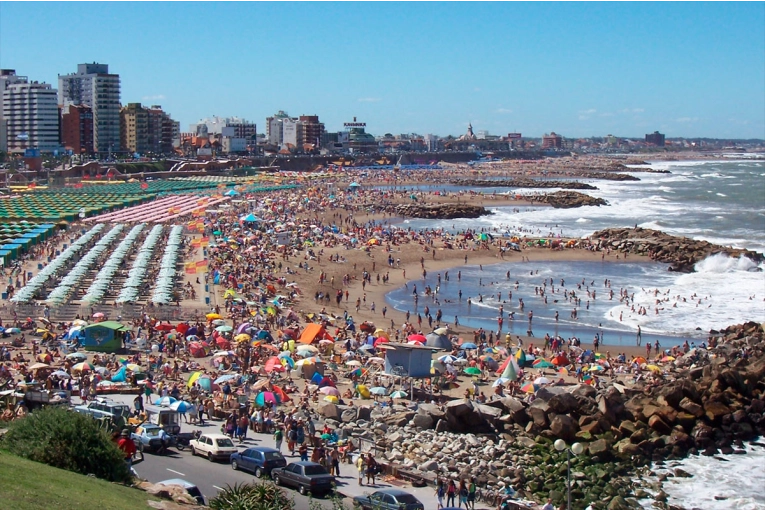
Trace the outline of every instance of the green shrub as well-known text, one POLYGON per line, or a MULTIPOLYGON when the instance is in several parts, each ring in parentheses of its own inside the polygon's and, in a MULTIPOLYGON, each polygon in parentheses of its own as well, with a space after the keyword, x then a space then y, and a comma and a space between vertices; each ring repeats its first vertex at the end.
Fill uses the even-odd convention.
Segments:
POLYGON ((130 482, 132 478, 123 455, 106 431, 102 430, 96 421, 90 417, 64 409, 46 408, 34 412, 23 418, 10 423, 7 434, 3 438, 2 447, 15 455, 55 467, 115 482, 130 482))
POLYGON ((236 484, 232 487, 228 485, 209 501, 209 507, 213 510, 294 510, 294 501, 286 496, 283 490, 270 482, 261 482, 259 483, 250 483, 236 484))

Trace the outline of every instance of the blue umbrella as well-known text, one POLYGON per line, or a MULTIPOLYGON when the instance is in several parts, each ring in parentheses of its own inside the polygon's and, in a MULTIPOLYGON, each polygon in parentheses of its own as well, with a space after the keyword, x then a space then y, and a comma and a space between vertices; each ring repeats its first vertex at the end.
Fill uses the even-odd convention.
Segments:
POLYGON ((155 400, 154 405, 163 406, 168 406, 176 402, 175 398, 169 396, 165 396, 155 400))
POLYGON ((460 346, 460 349, 467 350, 473 349, 477 349, 477 348, 476 344, 468 342, 469 343, 465 343, 460 346))
POLYGON ((190 410, 193 406, 193 405, 188 402, 184 401, 176 401, 176 402, 170 405, 170 408, 180 413, 184 413, 190 410))
POLYGON ((208 377, 201 377, 196 381, 199 386, 206 391, 212 391, 212 380, 208 377))
POLYGON ((237 374, 227 374, 219 377, 213 382, 216 384, 220 384, 224 382, 238 378, 240 376, 237 374))

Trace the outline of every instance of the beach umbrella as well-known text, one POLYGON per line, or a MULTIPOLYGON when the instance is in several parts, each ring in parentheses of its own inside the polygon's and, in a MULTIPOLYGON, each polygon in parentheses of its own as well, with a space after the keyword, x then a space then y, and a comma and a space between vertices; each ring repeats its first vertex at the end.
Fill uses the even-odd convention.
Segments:
POLYGON ((141 366, 137 364, 133 363, 131 363, 126 365, 126 368, 134 372, 140 372, 143 370, 141 366))
POLYGON ((562 375, 567 375, 569 374, 569 370, 567 368, 563 367, 557 369, 557 373, 558 373, 562 375))
POLYGON ((269 402, 278 405, 281 401, 278 395, 270 391, 263 391, 258 394, 255 399, 255 404, 260 407, 264 407, 268 401, 269 402))
POLYGON ((404 391, 399 390, 392 393, 391 393, 390 397, 394 399, 404 398, 408 398, 408 394, 404 391))
POLYGON ((378 328, 374 331, 373 335, 376 337, 380 337, 387 338, 389 341, 390 337, 389 334, 384 330, 380 328, 378 328))
POLYGON ((58 371, 54 371, 51 375, 67 379, 71 378, 70 374, 62 370, 56 370, 58 371))
POLYGON ((242 332, 234 337, 235 342, 247 342, 251 340, 251 336, 242 332))
POLYGON ((217 385, 214 385, 212 379, 206 374, 198 378, 197 383, 200 387, 206 391, 211 391, 215 388, 217 388, 217 385))
POLYGON ((533 368, 540 368, 538 369, 547 368, 553 368, 556 366, 551 363, 547 361, 540 358, 533 363, 533 368))
POLYGON ((212 321, 212 324, 216 326, 220 326, 225 324, 225 320, 221 319, 217 319, 212 321))
POLYGON ((460 349, 464 350, 468 350, 477 349, 477 345, 473 343, 468 342, 461 345, 460 344, 460 349))
POLYGON ((379 364, 383 364, 385 360, 383 358, 379 357, 370 357, 367 361, 368 365, 370 363, 379 364))
POLYGON ((326 386, 319 389, 319 392, 325 395, 332 395, 338 397, 340 396, 340 392, 337 388, 330 386, 326 386))
POLYGON ((387 389, 383 387, 373 387, 368 391, 372 394, 380 396, 383 396, 387 394, 387 389))
POLYGON ((504 368, 501 373, 501 378, 513 381, 517 379, 519 370, 520 370, 516 363, 514 358, 510 357, 506 362, 504 368))
POLYGON ((325 401, 336 404, 339 402, 339 398, 336 396, 332 395, 328 395, 323 398, 324 402, 325 401))
POLYGON ((93 371, 95 367, 91 364, 87 362, 80 362, 82 363, 75 364, 72 368, 73 371, 93 371))
POLYGON ((444 355, 437 358, 437 360, 441 362, 442 363, 454 363, 458 358, 450 354, 448 355, 444 355))
POLYGON ((537 385, 541 385, 548 384, 551 382, 545 377, 539 377, 534 380, 534 384, 537 385))
POLYGON ((418 334, 412 334, 407 337, 408 340, 414 341, 418 341, 423 343, 427 343, 427 339, 424 335, 418 334))
POLYGON ((170 408, 180 413, 184 413, 190 410, 194 406, 190 403, 182 400, 174 402, 170 406, 170 408))
POLYGON ((50 365, 49 365, 45 363, 35 363, 28 368, 31 370, 36 370, 45 368, 49 368, 50 365))
POLYGON ((506 384, 506 383, 510 382, 510 379, 502 378, 498 378, 492 385, 492 387, 495 387, 506 384))
POLYGON ((646 367, 645 368, 651 371, 656 373, 660 373, 661 372, 661 368, 659 366, 655 365, 646 365, 646 367))
POLYGON ((605 368, 599 365, 593 364, 588 369, 588 371, 593 372, 599 371, 603 371, 604 369, 605 368))
POLYGON ((233 380, 238 378, 240 376, 237 374, 227 374, 219 377, 213 382, 216 384, 221 384, 228 381, 233 380))
POLYGON ((192 387, 194 383, 198 380, 203 373, 204 372, 198 371, 200 372, 194 372, 190 377, 187 382, 187 387, 190 388, 192 387))
POLYGON ((281 359, 284 358, 291 357, 291 353, 288 351, 283 351, 279 353, 277 357, 281 359))
POLYGON ((234 329, 230 326, 226 325, 222 325, 215 328, 217 332, 230 332, 234 329))
POLYGON ((94 318, 103 318, 106 316, 103 313, 99 312, 96 313, 91 316, 94 318))
POLYGON ((647 361, 644 357, 640 356, 634 358, 634 362, 638 362, 636 363, 641 364, 648 362, 647 361))
POLYGON ((235 352, 230 350, 220 350, 213 353, 213 357, 225 357, 229 356, 233 357, 237 356, 235 352))
POLYGON ((565 355, 561 354, 562 355, 555 356, 551 361, 553 365, 562 366, 566 366, 571 364, 567 357, 565 355))
POLYGON ((295 363, 294 359, 288 356, 280 358, 281 362, 283 366, 289 366, 290 368, 294 368, 295 364, 295 363))
POLYGON ((311 357, 307 358, 301 359, 296 362, 295 361, 295 366, 298 366, 311 365, 315 364, 317 360, 316 357, 311 357))
POLYGON ((674 361, 676 358, 672 356, 665 356, 661 358, 662 363, 663 362, 667 362, 674 361))
POLYGON ((186 338, 186 340, 192 342, 197 341, 200 339, 195 335, 188 335, 186 338))
POLYGON ((357 367, 362 365, 362 363, 360 361, 356 360, 352 360, 347 362, 346 361, 346 365, 352 367, 357 367))
POLYGON ((273 356, 266 361, 264 368, 267 373, 274 372, 281 372, 285 370, 283 364, 282 366, 281 361, 278 357, 273 356))
POLYGON ((379 337, 374 341, 373 345, 376 349, 379 345, 390 342, 389 341, 389 340, 383 337, 379 337))
POLYGON ((155 326, 154 325, 154 329, 158 331, 162 331, 169 332, 175 329, 173 325, 169 324, 159 324, 155 326))
POLYGON ((406 342, 408 343, 406 344, 411 345, 422 346, 425 345, 421 342, 416 340, 410 340, 406 342))
POLYGON ((13 327, 14 328, 9 328, 5 330, 5 332, 13 334, 16 334, 21 333, 21 330, 22 329, 13 327))
POLYGON ((533 393, 537 391, 538 387, 531 383, 526 383, 521 387, 521 391, 527 393, 533 393))
POLYGON ((178 401, 174 398, 169 396, 165 396, 157 399, 154 401, 154 405, 161 406, 168 406, 178 401))
POLYGON ((209 313, 205 316, 208 321, 219 320, 223 319, 223 318, 220 314, 214 313, 209 313))
POLYGON ((315 347, 311 345, 302 345, 298 347, 297 346, 296 352, 300 355, 305 355, 305 353, 310 354, 314 354, 318 352, 318 348, 315 347))
POLYGON ((481 376, 482 372, 479 368, 475 367, 470 367, 463 369, 466 374, 477 376, 481 376))
POLYGON ((446 335, 450 332, 449 331, 448 327, 442 327, 435 329, 433 332, 438 335, 446 335))

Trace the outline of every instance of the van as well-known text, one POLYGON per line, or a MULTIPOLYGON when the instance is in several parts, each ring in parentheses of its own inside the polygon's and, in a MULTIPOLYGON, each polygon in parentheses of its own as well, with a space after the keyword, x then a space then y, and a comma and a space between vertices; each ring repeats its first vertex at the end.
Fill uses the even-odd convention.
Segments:
POLYGON ((130 415, 130 408, 127 404, 120 403, 104 397, 98 397, 85 405, 76 406, 74 410, 79 413, 85 414, 97 419, 106 418, 112 419, 115 423, 120 422, 125 423, 130 415))
POLYGON ((145 405, 144 408, 147 422, 161 427, 167 433, 171 435, 177 435, 180 431, 180 416, 179 412, 167 407, 152 405, 145 405))

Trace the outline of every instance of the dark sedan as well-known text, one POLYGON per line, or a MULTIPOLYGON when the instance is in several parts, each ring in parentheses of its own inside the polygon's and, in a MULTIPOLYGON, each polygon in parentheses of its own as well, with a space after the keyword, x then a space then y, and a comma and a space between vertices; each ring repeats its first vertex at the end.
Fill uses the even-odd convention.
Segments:
POLYGON ((382 489, 369 494, 362 495, 353 497, 353 504, 355 508, 360 508, 364 510, 424 510, 424 504, 414 496, 400 489, 382 489))
POLYGON ((230 461, 232 469, 247 471, 252 473, 259 478, 264 475, 270 475, 273 468, 282 468, 287 465, 287 461, 279 451, 275 449, 267 447, 253 447, 236 453, 231 456, 230 461))
POLYGON ((301 461, 292 463, 283 468, 274 468, 271 473, 273 481, 278 485, 284 485, 297 488, 300 494, 305 496, 308 492, 315 493, 326 493, 330 492, 334 489, 335 481, 335 477, 329 474, 325 468, 319 464, 312 462, 301 461))

